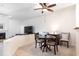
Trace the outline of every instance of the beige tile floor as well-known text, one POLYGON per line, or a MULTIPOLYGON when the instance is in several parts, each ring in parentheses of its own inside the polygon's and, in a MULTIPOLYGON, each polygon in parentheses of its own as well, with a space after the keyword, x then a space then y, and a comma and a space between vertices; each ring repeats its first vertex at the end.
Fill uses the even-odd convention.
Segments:
MULTIPOLYGON (((53 47, 52 46, 52 51, 44 52, 41 51, 39 47, 39 45, 36 49, 33 42, 32 44, 23 46, 17 49, 16 54, 15 52, 14 56, 55 56, 53 51, 53 47)), ((56 56, 75 56, 76 55, 76 51, 75 47, 71 47, 70 45, 70 48, 68 48, 65 46, 59 46, 59 50, 56 56)), ((3 54, 3 44, 1 39, 0 44, 0 56, 4 55, 3 54)))
MULTIPOLYGON (((28 45, 26 45, 17 49, 16 53, 13 55, 18 56, 55 56, 53 51, 53 47, 52 46, 52 51, 44 52, 43 53, 39 47, 35 48, 34 45, 35 44, 31 44, 27 46, 28 45)), ((56 56, 75 56, 75 47, 72 47, 68 48, 65 46, 59 46, 59 50, 56 56)))

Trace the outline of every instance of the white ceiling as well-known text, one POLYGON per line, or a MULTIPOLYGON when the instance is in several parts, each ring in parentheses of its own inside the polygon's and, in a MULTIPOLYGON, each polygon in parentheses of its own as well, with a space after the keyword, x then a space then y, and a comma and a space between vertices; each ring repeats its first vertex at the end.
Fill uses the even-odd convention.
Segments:
MULTIPOLYGON (((34 6, 37 4, 29 3, 0 3, 0 15, 5 15, 12 16, 12 18, 21 20, 30 18, 40 16, 41 15, 41 11, 38 11, 34 10, 34 6)), ((63 8, 65 8, 74 4, 56 4, 55 8, 54 6, 53 8, 54 12, 63 8)))

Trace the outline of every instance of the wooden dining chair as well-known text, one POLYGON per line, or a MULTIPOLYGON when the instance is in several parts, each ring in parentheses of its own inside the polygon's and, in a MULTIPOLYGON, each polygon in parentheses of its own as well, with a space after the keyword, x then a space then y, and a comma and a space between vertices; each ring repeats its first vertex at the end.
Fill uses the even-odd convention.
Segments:
POLYGON ((35 48, 37 48, 37 45, 38 43, 41 48, 43 42, 45 41, 41 39, 39 39, 39 33, 35 33, 35 48))
POLYGON ((62 44, 62 42, 63 42, 67 43, 67 47, 69 47, 70 35, 70 33, 62 32, 61 35, 60 44, 62 44))
POLYGON ((55 56, 57 51, 58 53, 58 49, 59 41, 58 35, 48 34, 47 36, 49 37, 47 43, 46 43, 49 48, 51 48, 52 45, 54 48, 54 52, 55 56))

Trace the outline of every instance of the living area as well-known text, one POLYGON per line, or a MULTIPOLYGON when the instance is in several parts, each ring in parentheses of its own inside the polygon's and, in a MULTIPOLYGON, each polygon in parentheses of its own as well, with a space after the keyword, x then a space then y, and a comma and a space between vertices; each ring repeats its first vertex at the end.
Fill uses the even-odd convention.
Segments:
MULTIPOLYGON (((72 56, 76 55, 76 36, 74 28, 75 26, 75 21, 76 23, 75 18, 76 20, 75 11, 76 5, 74 4, 54 4, 54 7, 50 8, 53 9, 53 12, 38 10, 33 10, 36 8, 36 4, 30 3, 9 3, 5 4, 1 3, 0 5, 2 9, 0 11, 0 29, 1 27, 0 31, 1 33, 5 33, 6 34, 2 36, 6 36, 2 39, 4 39, 3 42, 4 49, 3 50, 3 55, 6 56, 6 55, 9 56, 56 56, 54 55, 61 56, 72 56), (61 43, 57 45, 58 47, 58 51, 55 51, 54 47, 50 47, 51 49, 51 51, 49 51, 49 49, 46 48, 50 46, 48 45, 47 47, 47 43, 45 44, 45 40, 42 45, 39 45, 35 40, 36 37, 35 34, 38 33, 43 36, 44 34, 47 35, 48 33, 51 34, 61 34, 61 33, 65 36, 64 34, 66 34, 69 36, 64 37, 64 38, 68 37, 66 38, 70 40, 66 41, 70 43, 68 44, 65 42, 63 43, 59 42, 61 43), (43 45, 45 45, 42 49, 39 48, 43 45), (36 44, 36 42, 37 43, 37 47, 36 44), (47 49, 47 51, 45 50, 47 49)), ((50 5, 52 4, 48 4, 46 5, 50 5)), ((43 38, 42 38, 43 40, 45 39, 43 38)), ((40 5, 42 5, 41 3, 40 5)), ((46 37, 45 38, 46 40, 46 37)))

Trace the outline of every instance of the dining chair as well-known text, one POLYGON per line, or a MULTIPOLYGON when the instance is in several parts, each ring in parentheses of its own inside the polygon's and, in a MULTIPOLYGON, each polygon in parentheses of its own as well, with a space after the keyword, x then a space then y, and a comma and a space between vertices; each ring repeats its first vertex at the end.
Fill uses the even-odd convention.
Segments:
MULTIPOLYGON (((59 42, 58 43, 59 39, 58 37, 57 39, 58 35, 48 34, 47 36, 49 37, 46 43, 49 48, 51 48, 52 45, 54 48, 54 53, 56 56, 56 52, 58 52, 58 48, 59 42)), ((46 49, 46 51, 47 51, 47 50, 46 49)))
POLYGON ((41 47, 44 41, 45 40, 39 39, 40 34, 39 36, 39 33, 35 33, 35 48, 37 48, 37 44, 39 44, 40 48, 41 47))
POLYGON ((61 45, 63 41, 64 42, 68 45, 66 46, 69 47, 70 35, 70 33, 62 32, 61 35, 60 43, 61 45))

